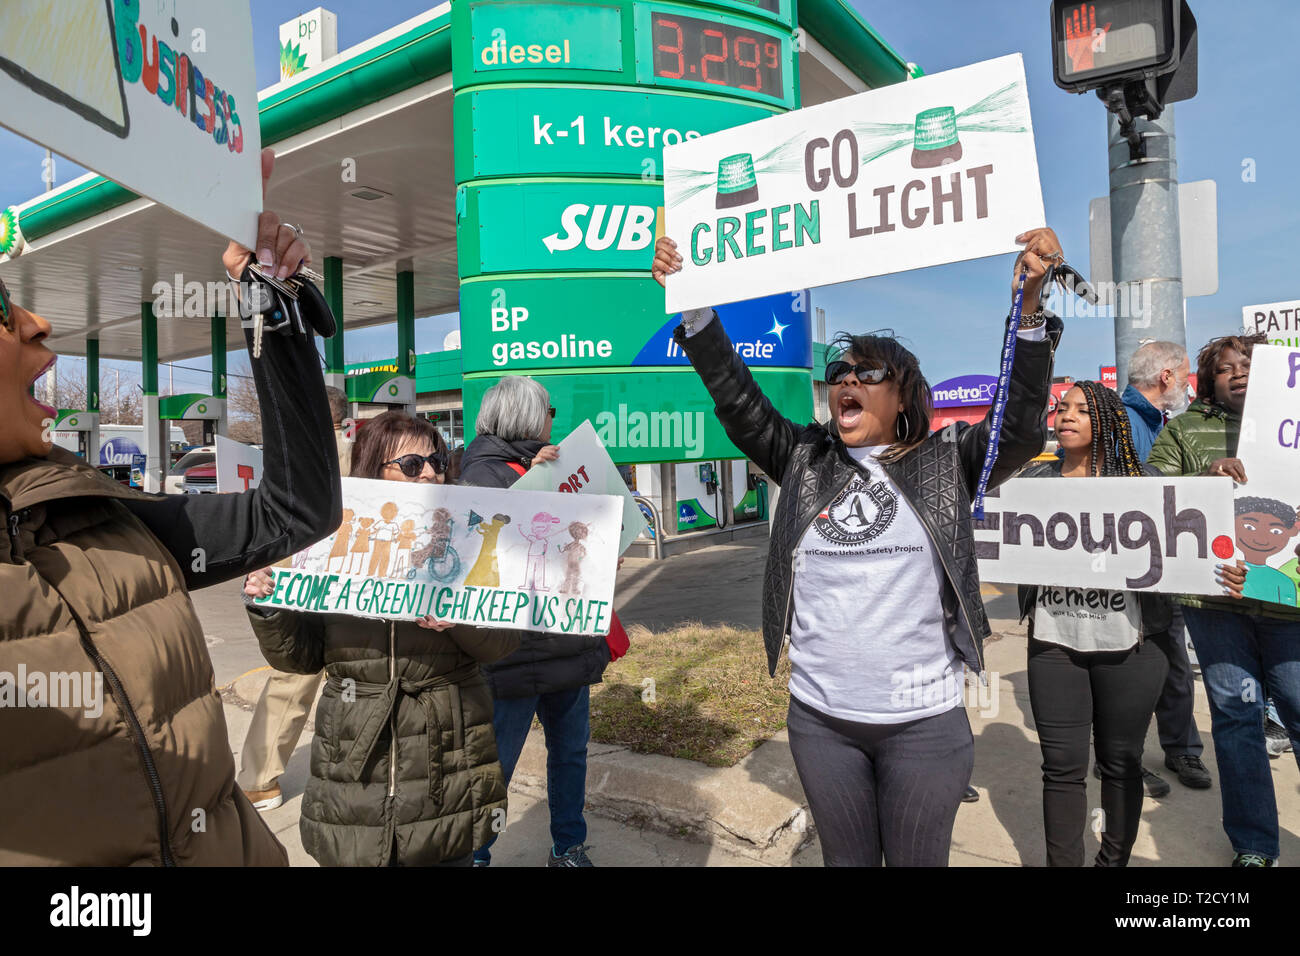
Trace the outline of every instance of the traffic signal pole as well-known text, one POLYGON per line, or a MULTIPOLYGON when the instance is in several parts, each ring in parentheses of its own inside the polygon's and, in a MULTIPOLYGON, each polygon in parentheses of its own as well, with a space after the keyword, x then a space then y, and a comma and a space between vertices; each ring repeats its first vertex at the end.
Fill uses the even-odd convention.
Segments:
POLYGON ((1118 116, 1108 112, 1109 186, 1113 279, 1117 286, 1114 323, 1118 390, 1126 387, 1129 359, 1144 340, 1172 341, 1186 347, 1185 313, 1182 277, 1174 107, 1167 105, 1159 119, 1136 118, 1136 128, 1145 141, 1146 158, 1130 159, 1130 145, 1120 132, 1118 116))

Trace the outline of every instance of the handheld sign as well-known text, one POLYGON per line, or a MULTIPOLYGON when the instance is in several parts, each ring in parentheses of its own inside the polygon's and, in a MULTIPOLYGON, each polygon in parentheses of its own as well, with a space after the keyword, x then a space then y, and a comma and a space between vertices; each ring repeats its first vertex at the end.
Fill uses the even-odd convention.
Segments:
POLYGON ((216 452, 217 493, 241 493, 257 487, 263 474, 263 451, 218 435, 215 440, 216 452))
POLYGON ((668 147, 664 151, 666 233, 678 243, 685 263, 667 284, 667 313, 765 295, 1015 251, 1014 236, 1045 223, 1023 64, 1018 53, 753 122, 668 147))
POLYGON ((1232 554, 1232 514, 1230 478, 1111 477, 1080 479, 1052 478, 1013 478, 987 494, 985 519, 973 522, 976 554, 981 580, 1003 583, 1053 585, 1085 589, 1146 590, 1168 593, 1221 594, 1215 579, 1215 565, 1232 554))
POLYGON ((172 0, 165 4, 123 0, 28 0, 0 4, 0 124, 250 248, 256 237, 256 218, 262 207, 259 127, 249 4, 172 0))
POLYGON ((559 444, 560 456, 557 461, 536 464, 512 485, 512 489, 529 489, 609 495, 622 499, 622 528, 617 551, 622 555, 634 540, 646 529, 647 523, 633 496, 588 419, 559 444))
POLYGON ((442 621, 566 634, 605 635, 610 628, 622 502, 609 496, 343 478, 343 523, 335 534, 293 557, 289 568, 275 568, 275 592, 257 604, 287 610, 412 621, 430 615, 442 621))
POLYGON ((1300 348, 1257 345, 1251 351, 1251 366, 1238 449, 1248 483, 1236 486, 1234 504, 1236 558, 1243 559, 1248 567, 1243 596, 1295 607, 1300 593, 1300 562, 1294 549, 1300 538, 1300 483, 1295 479, 1300 467, 1300 348))

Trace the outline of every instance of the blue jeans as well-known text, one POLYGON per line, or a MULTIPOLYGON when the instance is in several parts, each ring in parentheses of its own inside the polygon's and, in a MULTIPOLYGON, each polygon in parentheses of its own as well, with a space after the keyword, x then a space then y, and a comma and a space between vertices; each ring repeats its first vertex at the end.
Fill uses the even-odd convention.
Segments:
MULTIPOLYGON (((499 759, 508 786, 536 714, 542 724, 547 748, 547 785, 551 835, 556 851, 562 854, 568 849, 585 841, 587 828, 584 817, 587 747, 590 734, 589 705, 589 686, 523 698, 495 700, 493 723, 499 759)), ((496 836, 474 851, 474 860, 490 861, 490 850, 496 836)))
POLYGON ((1212 733, 1219 773, 1224 829, 1236 853, 1255 853, 1275 860, 1279 854, 1279 836, 1276 800, 1262 727, 1266 704, 1264 684, 1272 696, 1300 763, 1300 621, 1284 621, 1213 609, 1184 607, 1183 613, 1200 664, 1212 714, 1212 733))

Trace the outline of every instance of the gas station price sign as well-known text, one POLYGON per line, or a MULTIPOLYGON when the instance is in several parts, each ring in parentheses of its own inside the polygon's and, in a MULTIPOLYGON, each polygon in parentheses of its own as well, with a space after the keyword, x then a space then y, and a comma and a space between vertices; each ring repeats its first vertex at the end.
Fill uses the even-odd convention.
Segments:
POLYGON ((706 20, 671 5, 638 4, 636 10, 636 53, 638 82, 649 85, 682 87, 752 97, 794 108, 794 102, 790 35, 777 28, 760 25, 741 18, 718 14, 706 20))

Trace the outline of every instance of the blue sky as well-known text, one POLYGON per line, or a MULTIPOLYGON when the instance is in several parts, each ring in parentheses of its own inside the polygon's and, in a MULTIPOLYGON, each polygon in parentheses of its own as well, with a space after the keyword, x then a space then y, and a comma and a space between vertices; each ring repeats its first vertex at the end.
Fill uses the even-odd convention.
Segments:
MULTIPOLYGON (((1300 297, 1295 238, 1300 219, 1300 178, 1295 174, 1300 138, 1296 122, 1300 75, 1296 73, 1291 39, 1300 33, 1300 5, 1288 0, 1191 0, 1199 25, 1199 94, 1176 107, 1180 181, 1214 179, 1218 185, 1220 285, 1217 295, 1188 299, 1188 343, 1191 348, 1239 326, 1241 306, 1300 297), (1243 182, 1242 163, 1253 159, 1255 182, 1243 182)), ((1054 86, 1047 0, 914 0, 910 3, 851 0, 852 5, 901 55, 933 73, 1017 51, 1025 57, 1047 222, 1058 231, 1069 262, 1088 274, 1088 201, 1107 193, 1105 112, 1093 95, 1073 96, 1054 86)), ((1008 256, 847 283, 814 292, 816 304, 826 309, 828 332, 894 328, 913 348, 932 383, 957 374, 995 371, 1003 315, 1007 312, 1011 260, 1008 256)), ((341 50, 430 8, 431 0, 337 0, 326 7, 337 12, 341 50)), ((1104 317, 1070 321, 1057 360, 1057 373, 1095 378, 1099 366, 1114 361, 1112 322, 1104 317)), ((41 191, 42 148, 0 130, 0 207, 26 200, 41 191)), ((253 5, 255 55, 259 89, 278 79, 278 25, 311 8, 305 0, 257 0, 253 5)), ((389 326, 348 334, 348 361, 383 358, 395 353, 396 328, 389 326)), ((417 321, 416 350, 438 350, 455 317, 433 317, 417 321)), ((206 374, 175 370, 176 391, 208 389, 206 374)), ((57 183, 72 179, 82 171, 63 159, 57 165, 57 183)), ((197 358, 183 364, 204 367, 197 358)))

